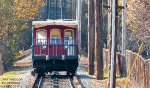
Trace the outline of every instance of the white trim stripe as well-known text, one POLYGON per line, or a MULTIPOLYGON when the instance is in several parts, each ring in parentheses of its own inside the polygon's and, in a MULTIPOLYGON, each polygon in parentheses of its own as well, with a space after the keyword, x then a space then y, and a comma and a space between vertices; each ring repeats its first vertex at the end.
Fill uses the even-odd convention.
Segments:
POLYGON ((51 20, 49 21, 34 21, 33 20, 32 25, 78 25, 78 22, 76 21, 70 21, 56 20, 51 20))

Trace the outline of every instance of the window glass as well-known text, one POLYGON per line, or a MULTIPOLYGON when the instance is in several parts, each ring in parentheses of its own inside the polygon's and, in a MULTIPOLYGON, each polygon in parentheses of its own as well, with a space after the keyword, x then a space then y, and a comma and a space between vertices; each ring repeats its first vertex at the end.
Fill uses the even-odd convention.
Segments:
POLYGON ((66 29, 65 32, 64 38, 65 36, 64 42, 65 46, 63 47, 67 49, 67 53, 69 57, 70 56, 75 55, 75 51, 73 50, 75 50, 74 41, 74 30, 70 29, 66 29))
POLYGON ((53 29, 51 30, 51 34, 50 38, 51 44, 57 44, 55 45, 61 44, 61 34, 59 29, 53 29))
POLYGON ((37 30, 37 44, 41 44, 39 45, 43 44, 46 44, 46 31, 44 30, 37 30))
POLYGON ((73 43, 74 41, 74 31, 71 29, 66 29, 65 32, 64 40, 64 44, 67 45, 71 42, 73 43))

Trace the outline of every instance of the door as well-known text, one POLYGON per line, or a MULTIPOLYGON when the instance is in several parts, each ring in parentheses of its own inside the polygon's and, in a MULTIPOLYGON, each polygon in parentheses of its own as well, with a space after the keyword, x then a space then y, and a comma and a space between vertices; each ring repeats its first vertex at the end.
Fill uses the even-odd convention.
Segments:
POLYGON ((54 28, 55 29, 51 29, 50 34, 50 44, 51 46, 49 55, 52 56, 61 56, 62 55, 62 51, 61 38, 61 34, 60 29, 54 28))

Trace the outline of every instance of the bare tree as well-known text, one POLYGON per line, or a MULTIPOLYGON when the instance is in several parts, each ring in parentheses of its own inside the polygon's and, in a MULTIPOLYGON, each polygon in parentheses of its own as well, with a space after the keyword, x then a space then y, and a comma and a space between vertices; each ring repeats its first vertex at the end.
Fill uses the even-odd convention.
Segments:
POLYGON ((138 50, 139 44, 139 42, 143 41, 144 42, 144 46, 142 50, 142 55, 147 58, 149 58, 150 56, 150 48, 149 50, 150 44, 150 18, 149 20, 150 16, 150 4, 149 0, 137 0, 139 1, 135 0, 128 0, 127 15, 127 21, 126 19, 127 27, 127 36, 128 36, 127 40, 126 44, 127 42, 127 49, 129 49, 135 52, 139 51, 138 50))
POLYGON ((1 76, 4 72, 3 64, 2 59, 2 54, 0 49, 0 74, 1 76))
POLYGON ((88 66, 89 64, 88 69, 88 73, 91 75, 95 74, 94 73, 94 11, 93 6, 94 8, 94 4, 93 0, 88 0, 88 58, 89 62, 88 66))
POLYGON ((102 0, 94 0, 95 10, 95 52, 96 66, 96 70, 97 68, 96 73, 96 79, 99 80, 103 79, 103 40, 102 42, 103 37, 102 39, 103 34, 102 19, 102 0))

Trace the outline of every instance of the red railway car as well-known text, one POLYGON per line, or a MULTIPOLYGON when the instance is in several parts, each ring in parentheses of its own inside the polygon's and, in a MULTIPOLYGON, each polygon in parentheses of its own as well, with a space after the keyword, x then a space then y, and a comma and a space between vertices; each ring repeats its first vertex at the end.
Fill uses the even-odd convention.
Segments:
POLYGON ((45 72, 60 71, 67 71, 67 75, 74 75, 78 66, 78 37, 77 39, 78 32, 77 28, 78 26, 77 21, 69 20, 71 21, 61 20, 50 20, 46 21, 33 21, 32 23, 33 27, 32 28, 32 58, 34 71, 37 73, 44 74, 45 72))

